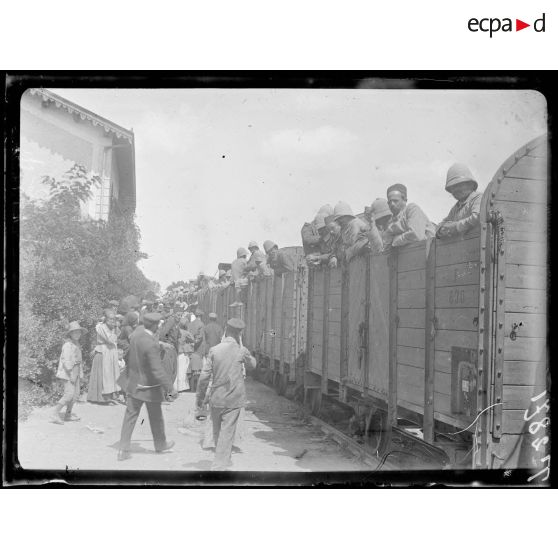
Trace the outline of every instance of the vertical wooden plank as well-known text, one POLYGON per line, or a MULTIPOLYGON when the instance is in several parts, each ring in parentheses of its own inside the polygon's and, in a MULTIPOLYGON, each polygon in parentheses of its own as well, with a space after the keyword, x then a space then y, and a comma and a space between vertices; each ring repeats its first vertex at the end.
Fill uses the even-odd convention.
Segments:
POLYGON ((312 324, 314 312, 313 313, 314 307, 313 301, 314 293, 314 283, 316 279, 315 269, 309 268, 308 273, 308 294, 307 298, 308 302, 307 311, 307 321, 306 332, 307 336, 306 347, 306 369, 311 371, 312 365, 312 341, 313 343, 312 324))
POLYGON ((424 368, 425 372, 424 381, 424 402, 423 431, 424 441, 428 443, 434 443, 434 364, 436 325, 435 306, 436 270, 436 239, 427 240, 426 250, 427 250, 426 270, 425 311, 425 328, 424 332, 425 340, 425 357, 424 368))
POLYGON ((392 249, 389 259, 390 277, 389 332, 389 374, 388 389, 389 393, 388 398, 388 424, 391 426, 397 426, 397 331, 398 325, 397 310, 398 290, 397 279, 398 257, 398 251, 392 249))
POLYGON ((503 228, 498 224, 494 226, 496 244, 494 248, 495 260, 494 270, 496 287, 494 304, 496 309, 493 327, 495 329, 494 364, 494 400, 492 403, 497 404, 492 410, 492 438, 499 439, 502 433, 503 387, 504 346, 505 298, 505 289, 506 251, 504 245, 504 235, 503 228))
POLYGON ((286 300, 288 297, 288 290, 287 274, 283 274, 281 277, 280 302, 280 336, 279 359, 279 370, 280 374, 284 374, 284 351, 285 337, 286 305, 286 300))
POLYGON ((322 345, 322 364, 321 387, 322 394, 328 394, 328 361, 329 339, 329 302, 330 280, 330 272, 329 268, 325 268, 323 275, 324 276, 323 297, 323 304, 324 312, 323 310, 322 345))
POLYGON ((364 321, 365 327, 364 338, 365 342, 364 363, 363 393, 366 397, 368 395, 370 368, 370 345, 369 341, 370 331, 370 324, 371 288, 371 256, 367 254, 364 258, 366 263, 365 266, 365 314, 364 321))
MULTIPOLYGON (((492 367, 493 339, 492 333, 493 327, 494 278, 493 245, 493 234, 491 224, 487 222, 482 225, 481 238, 481 276, 479 299, 480 303, 479 310, 479 357, 482 357, 482 366, 478 369, 477 392, 477 414, 481 413, 488 405, 488 390, 492 367)), ((473 450, 474 457, 478 452, 478 457, 473 458, 473 468, 486 468, 488 463, 487 456, 488 434, 488 413, 483 413, 478 422, 478 437, 480 445, 473 450)))
POLYGON ((254 335, 255 335, 254 342, 254 346, 257 353, 261 352, 260 351, 261 339, 261 324, 260 320, 261 312, 261 298, 260 294, 261 290, 261 281, 257 280, 255 283, 255 291, 254 295, 255 301, 255 306, 254 335))
POLYGON ((280 277, 274 274, 271 286, 271 322, 270 326, 271 342, 270 356, 271 362, 271 370, 275 372, 275 350, 277 333, 275 329, 276 321, 276 316, 277 302, 275 297, 276 289, 277 282, 280 281, 280 277))
POLYGON ((297 321, 296 325, 297 329, 296 333, 298 342, 297 349, 295 356, 297 380, 297 385, 302 385, 302 381, 301 374, 303 374, 309 349, 308 348, 306 334, 307 314, 309 311, 309 283, 310 285, 309 269, 305 266, 300 266, 298 271, 299 275, 298 289, 299 287, 298 298, 297 321))
POLYGON ((349 312, 350 294, 349 283, 350 277, 349 266, 344 263, 342 265, 341 319, 340 344, 341 345, 340 366, 340 385, 339 396, 341 401, 346 402, 347 394, 347 389, 345 383, 348 376, 348 350, 349 312))

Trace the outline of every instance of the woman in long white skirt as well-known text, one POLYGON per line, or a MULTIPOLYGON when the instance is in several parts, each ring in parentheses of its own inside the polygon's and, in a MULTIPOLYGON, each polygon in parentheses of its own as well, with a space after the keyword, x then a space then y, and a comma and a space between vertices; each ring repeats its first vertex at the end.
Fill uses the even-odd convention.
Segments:
POLYGON ((187 376, 187 372, 189 364, 189 357, 183 353, 178 354, 177 372, 177 376, 174 385, 174 387, 178 393, 189 389, 189 384, 187 376))

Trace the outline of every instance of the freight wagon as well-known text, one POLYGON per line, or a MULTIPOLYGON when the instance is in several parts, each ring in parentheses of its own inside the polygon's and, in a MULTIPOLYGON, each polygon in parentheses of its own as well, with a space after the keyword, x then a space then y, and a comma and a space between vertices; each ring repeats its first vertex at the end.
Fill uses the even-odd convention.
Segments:
MULTIPOLYGON (((293 249, 299 261, 297 272, 251 282, 243 317, 246 321, 245 344, 256 354, 261 369, 270 371, 278 391, 283 394, 291 384, 315 415, 326 400, 352 409, 364 429, 364 441, 372 452, 385 455, 395 439, 407 441, 407 447, 420 447, 444 466, 483 468, 543 468, 548 451, 547 338, 547 139, 545 135, 528 143, 503 163, 484 191, 479 228, 457 238, 418 242, 377 255, 364 255, 337 269, 305 267, 301 248, 293 249)), ((226 318, 233 315, 234 288, 208 295, 201 306, 226 318)))
POLYGON ((544 456, 544 428, 548 423, 547 406, 537 411, 535 428, 527 421, 537 407, 545 403, 547 364, 547 139, 542 136, 517 151, 500 167, 483 193, 480 228, 459 238, 421 242, 392 250, 389 254, 371 255, 355 259, 342 269, 314 269, 309 275, 308 330, 308 356, 305 377, 305 397, 314 412, 318 412, 324 394, 353 406, 364 419, 367 440, 379 454, 386 449, 394 432, 401 436, 410 433, 423 443, 443 451, 449 463, 484 468, 536 467, 538 458, 544 456))

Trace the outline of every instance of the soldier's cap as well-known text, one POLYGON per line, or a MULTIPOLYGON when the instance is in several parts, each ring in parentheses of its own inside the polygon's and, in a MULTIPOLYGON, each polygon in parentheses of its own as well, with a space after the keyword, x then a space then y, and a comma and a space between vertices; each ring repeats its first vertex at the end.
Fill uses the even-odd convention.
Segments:
POLYGON ((227 325, 232 328, 234 329, 241 330, 245 328, 245 324, 244 321, 238 318, 232 318, 227 321, 227 325))
POLYGON ((209 313, 208 317, 211 319, 217 319, 217 314, 212 312, 210 313, 209 313))
POLYGON ((143 319, 144 324, 147 325, 151 325, 155 323, 158 323, 163 317, 160 313, 152 312, 153 313, 148 313, 144 314, 143 319))
POLYGON ((119 304, 119 302, 115 300, 110 300, 109 303, 109 305, 114 306, 118 306, 119 304))
POLYGON ((397 184, 391 185, 391 186, 387 188, 387 194, 389 197, 389 193, 393 191, 397 191, 401 193, 403 197, 407 198, 407 187, 402 184, 397 184))

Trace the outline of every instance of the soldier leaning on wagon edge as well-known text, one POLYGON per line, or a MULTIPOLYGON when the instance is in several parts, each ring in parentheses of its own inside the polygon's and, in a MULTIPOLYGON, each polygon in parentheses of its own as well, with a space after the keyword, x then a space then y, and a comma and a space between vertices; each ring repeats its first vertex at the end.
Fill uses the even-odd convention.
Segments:
POLYGON ((368 236, 369 226, 362 220, 358 217, 355 217, 351 208, 346 202, 340 201, 335 206, 333 216, 333 220, 339 224, 340 228, 340 239, 336 247, 336 253, 330 260, 332 266, 337 264, 340 261, 348 262, 357 256, 366 252, 369 246, 368 236))
POLYGON ((439 238, 455 236, 465 233, 475 227, 479 224, 482 193, 477 191, 478 184, 470 171, 464 164, 456 163, 448 169, 445 188, 458 201, 452 208, 447 216, 439 225, 435 234, 439 238))

